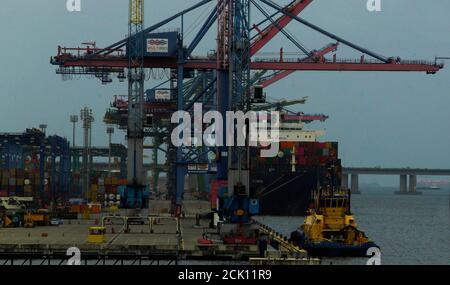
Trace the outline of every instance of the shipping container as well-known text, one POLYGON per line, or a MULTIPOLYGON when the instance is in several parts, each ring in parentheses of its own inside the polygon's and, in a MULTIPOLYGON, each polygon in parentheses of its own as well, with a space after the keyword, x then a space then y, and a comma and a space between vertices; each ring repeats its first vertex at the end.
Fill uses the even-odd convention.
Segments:
POLYGON ((16 184, 16 178, 9 178, 9 180, 8 184, 11 186, 15 186, 16 184))
POLYGON ((74 213, 80 213, 81 209, 81 205, 71 205, 71 212, 74 213))
POLYGON ((90 203, 92 204, 88 204, 89 212, 93 214, 99 214, 101 211, 101 204, 97 203, 90 203))

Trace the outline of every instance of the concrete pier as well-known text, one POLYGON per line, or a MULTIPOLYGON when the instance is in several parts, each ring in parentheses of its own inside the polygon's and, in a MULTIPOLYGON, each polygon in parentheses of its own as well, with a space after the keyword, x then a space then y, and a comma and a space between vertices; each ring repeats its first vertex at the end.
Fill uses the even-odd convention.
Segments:
POLYGON ((358 174, 352 174, 351 177, 351 193, 354 194, 361 194, 359 190, 359 178, 358 174))
POLYGON ((409 192, 413 193, 416 192, 417 178, 417 176, 415 175, 410 175, 409 178, 409 192))
POLYGON ((399 191, 402 193, 406 193, 407 191, 407 175, 400 175, 400 182, 399 191))
POLYGON ((144 225, 134 225, 130 227, 130 232, 123 232, 123 224, 119 219, 113 220, 114 224, 106 226, 106 243, 100 244, 89 243, 87 239, 89 227, 96 225, 95 221, 91 220, 65 220, 63 225, 31 228, 1 228, 0 243, 0 255, 4 253, 41 253, 45 254, 56 253, 65 253, 68 248, 75 246, 80 249, 82 258, 89 253, 108 254, 118 254, 173 255, 182 260, 187 259, 204 259, 208 258, 230 260, 246 260, 250 257, 259 257, 258 245, 228 245, 221 242, 216 230, 209 229, 209 221, 205 220, 200 221, 201 225, 197 227, 192 226, 197 222, 194 218, 186 218, 181 220, 181 231, 177 234, 177 226, 173 219, 161 219, 160 223, 150 226, 148 223, 144 225), (197 241, 205 232, 214 244, 201 245, 197 241))
POLYGON ((409 180, 407 186, 407 176, 406 174, 402 174, 401 176, 400 174, 400 182, 399 191, 395 192, 395 194, 406 195, 421 195, 422 193, 417 191, 417 175, 409 175, 409 180))

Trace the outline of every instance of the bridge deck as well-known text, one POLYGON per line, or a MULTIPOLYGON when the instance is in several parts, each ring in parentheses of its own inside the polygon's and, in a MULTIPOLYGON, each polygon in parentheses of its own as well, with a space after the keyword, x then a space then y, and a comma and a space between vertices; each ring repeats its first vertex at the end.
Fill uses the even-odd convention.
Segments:
POLYGON ((343 167, 343 174, 357 174, 380 175, 416 175, 437 176, 450 176, 450 169, 438 169, 416 168, 394 168, 362 167, 343 167))

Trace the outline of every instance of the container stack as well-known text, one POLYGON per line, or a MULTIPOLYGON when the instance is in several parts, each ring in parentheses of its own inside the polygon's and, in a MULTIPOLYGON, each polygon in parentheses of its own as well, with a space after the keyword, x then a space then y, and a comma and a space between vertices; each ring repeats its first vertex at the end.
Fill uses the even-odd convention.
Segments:
POLYGON ((8 196, 9 178, 9 171, 4 169, 2 169, 0 173, 0 197, 6 197, 8 196))
POLYGON ((116 176, 111 176, 108 174, 98 174, 91 178, 90 185, 90 193, 88 194, 88 198, 90 202, 96 202, 104 204, 103 202, 107 201, 107 204, 112 201, 112 202, 116 202, 116 197, 119 193, 118 188, 127 184, 127 179, 121 179, 116 176), (114 196, 114 199, 109 198, 114 196))
MULTIPOLYGON (((5 196, 33 197, 35 198, 39 197, 39 192, 41 180, 39 169, 30 164, 24 167, 26 168, 19 168, 1 169, 0 174, 0 196, 5 196)), ((50 173, 47 171, 49 166, 46 166, 46 172, 44 172, 43 182, 44 186, 44 193, 47 198, 50 194, 51 184, 54 183, 56 187, 59 187, 59 182, 58 175, 55 175, 55 181, 51 181, 50 173)))
POLYGON ((25 175, 23 169, 9 168, 11 169, 2 169, 0 174, 1 178, 0 191, 0 197, 13 196, 24 196, 25 192, 25 175))

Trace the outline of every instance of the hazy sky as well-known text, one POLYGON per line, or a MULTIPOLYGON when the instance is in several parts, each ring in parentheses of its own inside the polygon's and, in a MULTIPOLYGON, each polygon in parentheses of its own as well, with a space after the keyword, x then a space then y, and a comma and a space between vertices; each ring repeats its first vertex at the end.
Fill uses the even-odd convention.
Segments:
MULTIPOLYGON (((436 75, 427 75, 423 73, 388 73, 298 72, 267 90, 269 96, 275 98, 294 98, 309 96, 309 103, 296 109, 311 113, 321 112, 329 115, 330 119, 324 124, 313 124, 310 128, 327 128, 326 140, 339 140, 341 157, 345 166, 365 166, 450 168, 450 66, 436 75)), ((107 145, 107 139, 102 118, 114 94, 126 94, 126 83, 116 83, 104 86, 94 79, 63 81, 55 72, 55 67, 49 64, 50 56, 55 55, 58 45, 77 46, 83 41, 95 40, 99 46, 104 46, 123 38, 127 32, 127 18, 128 0, 82 0, 82 12, 72 13, 66 11, 66 0, 2 0, 0 6, 0 61, 1 65, 0 74, 0 131, 22 131, 26 128, 36 126, 43 122, 48 123, 48 133, 71 137, 70 113, 78 114, 81 107, 87 105, 93 108, 96 121, 93 140, 95 145, 107 145)), ((386 56, 399 56, 405 59, 419 59, 434 60, 434 56, 450 56, 450 0, 382 0, 382 12, 371 13, 366 10, 366 0, 315 0, 302 14, 304 18, 342 37, 386 56)), ((146 26, 172 15, 176 12, 197 2, 190 0, 146 0, 146 26)), ((317 49, 333 41, 297 23, 293 23, 287 28, 300 42, 310 49, 317 49)), ((297 51, 281 34, 265 48, 263 52, 277 52, 281 46, 287 51, 297 51)), ((212 7, 208 6, 186 17, 186 26, 196 27, 197 21, 212 7)), ((211 32, 207 40, 196 49, 196 54, 204 54, 215 46, 211 32)), ((341 46, 337 54, 341 58, 359 58, 360 53, 341 46)), ((123 141, 124 133, 116 132, 114 141, 123 141)), ((166 27, 177 27, 180 22, 173 22, 166 27)), ((81 144, 81 130, 76 143, 81 144)), ((260 14, 254 11, 253 16, 260 19, 260 14)), ((192 32, 187 34, 188 41, 193 36, 192 32)), ((150 81, 145 87, 154 85, 150 81)))

